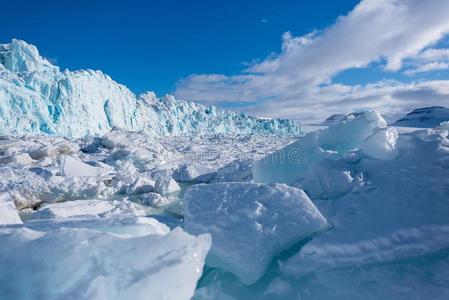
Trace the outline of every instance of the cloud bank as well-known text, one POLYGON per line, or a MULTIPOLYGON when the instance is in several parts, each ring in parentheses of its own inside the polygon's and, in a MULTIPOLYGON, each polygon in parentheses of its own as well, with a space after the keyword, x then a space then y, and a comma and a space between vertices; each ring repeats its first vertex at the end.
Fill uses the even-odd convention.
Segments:
POLYGON ((418 106, 435 105, 449 105, 449 80, 434 81, 414 78, 414 82, 404 83, 396 81, 385 80, 363 85, 344 85, 333 81, 336 75, 348 69, 368 68, 375 64, 381 66, 385 72, 400 72, 410 76, 431 72, 437 70, 446 70, 449 66, 449 49, 434 49, 435 45, 449 32, 449 0, 363 0, 345 16, 339 17, 333 25, 320 31, 312 32, 296 38, 288 32, 283 35, 281 52, 245 69, 239 74, 234 75, 212 74, 193 74, 179 81, 177 85, 176 97, 216 104, 225 103, 232 107, 233 103, 245 103, 244 109, 250 113, 263 116, 287 117, 305 121, 317 121, 333 113, 349 112, 366 108, 373 108, 385 113, 397 113, 406 111, 418 106))

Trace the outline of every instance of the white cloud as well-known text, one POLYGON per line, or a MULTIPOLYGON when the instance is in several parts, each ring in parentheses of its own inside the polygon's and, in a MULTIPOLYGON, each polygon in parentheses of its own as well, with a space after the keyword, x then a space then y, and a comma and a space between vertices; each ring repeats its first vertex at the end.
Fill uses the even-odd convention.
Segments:
POLYGON ((416 59, 424 61, 432 61, 449 60, 449 49, 427 49, 423 51, 416 57, 416 59))
MULTIPOLYGON (((421 55, 421 61, 437 56, 448 56, 445 51, 430 50, 422 51, 438 42, 449 30, 449 0, 363 0, 350 12, 345 16, 339 17, 333 25, 319 32, 313 32, 301 37, 294 37, 289 33, 284 34, 281 53, 254 64, 237 75, 192 75, 178 82, 176 96, 183 98, 210 103, 231 102, 246 102, 254 104, 245 109, 250 112, 272 116, 294 117, 298 119, 307 119, 314 114, 318 119, 330 113, 360 107, 389 107, 393 111, 400 107, 408 107, 411 101, 393 94, 402 89, 416 91, 417 86, 434 91, 432 82, 407 84, 382 82, 364 86, 346 86, 332 83, 332 78, 337 74, 347 69, 368 67, 374 62, 384 62, 385 69, 392 72, 400 70, 405 60, 415 60, 421 55)), ((443 64, 426 66, 423 62, 408 71, 418 73, 427 68, 442 68, 443 64)), ((438 87, 449 82, 437 82, 438 87)), ((427 99, 422 99, 421 103, 426 103, 427 99)))
POLYGON ((332 84, 310 90, 302 95, 301 105, 298 105, 298 101, 294 98, 281 101, 270 101, 266 102, 262 105, 255 105, 249 108, 248 112, 256 115, 265 116, 286 117, 306 122, 317 122, 321 121, 329 115, 335 113, 348 113, 362 109, 374 109, 386 115, 407 112, 417 107, 434 105, 447 106, 449 102, 449 80, 431 81, 420 81, 409 83, 403 83, 396 81, 387 80, 364 85, 357 85, 353 86, 338 84, 332 84))
POLYGON ((408 64, 411 66, 403 72, 406 75, 412 76, 417 74, 441 70, 449 70, 449 49, 439 49, 431 48, 423 51, 409 61, 408 64))
POLYGON ((449 69, 449 63, 441 62, 429 62, 431 63, 426 63, 419 66, 413 69, 406 70, 403 74, 410 75, 415 75, 419 73, 423 73, 428 72, 440 70, 445 70, 449 69))

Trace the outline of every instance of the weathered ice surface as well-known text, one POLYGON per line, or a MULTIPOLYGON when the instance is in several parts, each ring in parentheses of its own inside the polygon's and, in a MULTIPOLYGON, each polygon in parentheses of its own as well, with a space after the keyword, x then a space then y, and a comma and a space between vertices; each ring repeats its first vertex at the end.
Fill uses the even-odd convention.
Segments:
POLYGON ((184 218, 184 226, 188 232, 196 234, 208 232, 212 234, 213 243, 207 264, 211 266, 225 269, 235 274, 245 283, 253 283, 262 277, 272 259, 283 251, 326 227, 326 221, 303 191, 283 184, 267 185, 256 183, 235 183, 219 183, 193 186, 185 194, 183 200, 185 205, 184 218))
POLYGON ((263 119, 223 110, 213 106, 205 106, 191 102, 177 100, 172 96, 157 98, 155 94, 150 92, 137 96, 125 86, 117 83, 100 71, 86 70, 73 71, 61 70, 40 56, 36 47, 23 41, 14 39, 10 44, 0 44, 0 130, 5 132, 54 134, 75 137, 97 134, 105 134, 113 128, 117 128, 133 131, 143 130, 155 136, 168 135, 213 134, 219 133, 242 134, 296 134, 301 133, 300 127, 292 121, 284 119, 263 119))
POLYGON ((194 292, 197 281, 201 275, 205 257, 210 246, 210 239, 209 235, 191 236, 179 228, 163 235, 157 234, 134 237, 128 237, 82 228, 62 228, 44 232, 23 228, 2 228, 0 232, 0 242, 2 246, 0 250, 0 283, 1 297, 7 299, 174 299, 190 299, 194 292))

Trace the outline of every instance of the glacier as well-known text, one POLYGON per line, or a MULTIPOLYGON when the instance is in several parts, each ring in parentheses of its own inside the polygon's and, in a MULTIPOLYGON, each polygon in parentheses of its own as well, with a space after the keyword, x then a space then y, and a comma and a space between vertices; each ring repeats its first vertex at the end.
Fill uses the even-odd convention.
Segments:
POLYGON ((253 117, 220 109, 213 106, 205 106, 192 102, 177 100, 171 95, 159 98, 152 92, 147 92, 137 96, 126 87, 114 81, 100 71, 86 70, 73 71, 61 70, 39 55, 37 48, 21 40, 14 39, 8 44, 0 44, 0 131, 5 132, 14 132, 18 134, 31 133, 41 133, 72 137, 80 137, 88 135, 102 135, 114 128, 124 129, 130 131, 144 131, 155 136, 170 135, 207 134, 222 133, 245 134, 255 133, 270 134, 301 134, 301 127, 294 122, 286 119, 270 119, 253 117))
MULTIPOLYGON (((211 233, 210 251, 202 253, 204 268, 193 277, 187 275, 193 270, 181 267, 175 271, 186 276, 178 280, 186 283, 185 298, 204 299, 339 299, 395 299, 403 297, 419 300, 430 294, 434 299, 446 299, 449 260, 448 213, 449 132, 446 122, 434 128, 402 133, 387 125, 379 113, 367 112, 336 125, 299 137, 256 135, 169 136, 155 137, 148 133, 115 129, 102 136, 88 136, 76 139, 43 134, 5 135, 0 138, 0 229, 8 243, 0 262, 19 265, 10 248, 19 253, 28 249, 41 253, 50 251, 41 244, 42 239, 73 246, 63 236, 97 237, 100 233, 112 234, 103 244, 91 247, 103 251, 109 242, 125 247, 133 244, 138 250, 141 244, 129 239, 166 234, 174 230, 193 237, 211 233), (283 155, 290 151, 300 154, 299 164, 295 156, 283 155), (420 287, 419 291, 407 289, 410 282, 420 287), (23 232, 33 236, 24 238, 23 232), (289 183, 263 183, 259 181, 289 183)), ((52 282, 45 291, 29 291, 33 293, 62 289, 63 294, 102 299, 104 286, 110 288, 110 298, 121 299, 120 295, 127 295, 116 280, 116 269, 111 269, 107 281, 91 294, 83 294, 76 288, 66 290, 44 270, 33 281, 52 282)), ((29 273, 11 273, 3 279, 9 286, 0 285, 0 290, 20 296, 21 283, 10 278, 26 280, 29 273)), ((21 266, 27 262, 47 271, 54 262, 23 256, 21 266)), ((98 256, 100 266, 105 266, 125 255, 114 253, 98 256)), ((96 254, 87 251, 82 261, 68 255, 67 261, 76 261, 81 268, 93 267, 86 258, 96 254)), ((129 256, 130 264, 122 266, 125 273, 132 273, 137 263, 129 256)), ((92 277, 81 276, 78 284, 88 286, 92 277)), ((162 287, 167 277, 156 275, 162 287)))
POLYGON ((379 113, 372 111, 333 116, 328 123, 306 134, 300 126, 289 120, 257 118, 175 99, 170 96, 157 98, 152 92, 137 96, 99 71, 63 71, 40 56, 35 47, 18 39, 0 47, 0 299, 268 299, 449 299, 449 263, 449 122, 420 123, 423 129, 389 126, 379 113))

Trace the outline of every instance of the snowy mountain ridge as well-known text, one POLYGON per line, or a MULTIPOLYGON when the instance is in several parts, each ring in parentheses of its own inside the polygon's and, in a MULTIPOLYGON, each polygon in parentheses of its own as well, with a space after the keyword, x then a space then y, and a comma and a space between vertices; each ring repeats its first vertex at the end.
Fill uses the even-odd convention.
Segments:
POLYGON ((441 123, 449 120, 449 109, 444 107, 438 106, 432 106, 430 107, 425 107, 416 109, 406 115, 395 122, 394 125, 398 126, 419 127, 433 127, 437 126, 441 123))
POLYGON ((40 55, 36 47, 20 40, 14 39, 8 44, 0 44, 0 131, 22 134, 27 133, 40 133, 73 137, 81 137, 87 135, 102 135, 114 128, 118 128, 133 131, 144 131, 153 136, 226 133, 233 134, 248 134, 252 133, 269 134, 297 134, 302 132, 301 127, 292 121, 284 119, 264 119, 228 111, 212 106, 206 106, 192 102, 177 100, 172 96, 157 98, 153 92, 148 92, 138 96, 100 71, 87 70, 71 71, 66 70, 62 71, 40 55))

